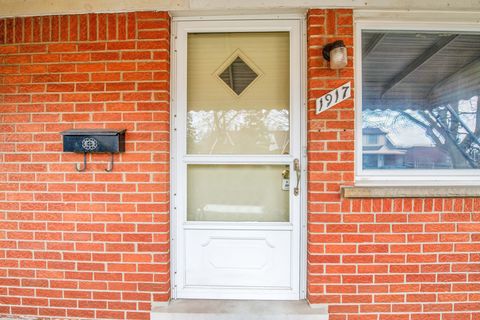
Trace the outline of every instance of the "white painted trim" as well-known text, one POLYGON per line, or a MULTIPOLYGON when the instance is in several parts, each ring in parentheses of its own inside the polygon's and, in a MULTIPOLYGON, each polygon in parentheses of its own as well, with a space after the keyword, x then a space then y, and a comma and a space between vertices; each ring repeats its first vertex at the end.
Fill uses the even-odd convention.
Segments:
POLYGON ((443 21, 449 24, 457 23, 466 24, 480 23, 480 9, 475 9, 473 7, 471 11, 457 11, 453 10, 449 11, 421 10, 387 10, 389 9, 382 10, 360 9, 354 10, 354 21, 358 23, 363 22, 369 23, 372 22, 388 22, 386 23, 398 22, 404 25, 412 23, 416 24, 421 23, 438 23, 439 21, 443 21))
MULTIPOLYGON (((362 71, 362 43, 361 34, 362 30, 403 30, 412 31, 416 30, 435 31, 480 32, 480 23, 468 23, 457 21, 455 16, 453 22, 450 20, 441 21, 439 18, 434 21, 418 21, 414 22, 402 19, 395 19, 387 21, 383 19, 389 19, 388 14, 380 21, 376 19, 367 19, 368 15, 363 15, 363 19, 355 20, 355 43, 354 47, 355 53, 355 152, 355 185, 361 186, 457 186, 480 185, 480 170, 471 169, 441 170, 363 170, 362 165, 362 71)), ((374 16, 380 19, 380 13, 374 16)), ((361 15, 358 11, 355 15, 361 15)), ((445 14, 440 16, 446 18, 445 14)))
POLYGON ((288 230, 292 231, 294 227, 292 223, 288 222, 270 222, 266 223, 262 222, 236 222, 235 225, 231 225, 231 223, 222 222, 198 221, 190 221, 185 223, 184 224, 184 229, 188 229, 192 230, 199 229, 222 230, 226 228, 230 230, 288 230))
POLYGON ((300 299, 306 299, 307 295, 307 273, 308 265, 307 261, 308 255, 307 248, 308 226, 307 203, 308 190, 307 171, 308 166, 307 149, 307 139, 308 129, 307 122, 308 116, 307 85, 307 55, 308 51, 307 44, 307 24, 304 16, 300 19, 301 29, 301 83, 301 150, 301 161, 302 179, 300 188, 304 192, 300 192, 301 200, 301 209, 300 250, 300 299))
POLYGON ((171 292, 171 298, 176 300, 177 294, 176 289, 177 257, 177 237, 176 233, 177 227, 177 210, 176 206, 177 198, 176 194, 177 190, 177 175, 176 171, 177 153, 176 102, 177 89, 176 85, 177 78, 176 74, 177 66, 177 51, 175 47, 175 42, 177 30, 177 24, 172 23, 171 28, 170 50, 171 54, 170 69, 170 270, 171 292))
MULTIPOLYGON (((290 9, 288 13, 274 13, 262 14, 260 13, 252 14, 252 10, 249 10, 249 14, 239 15, 237 11, 229 12, 233 15, 224 14, 218 15, 212 15, 212 12, 208 11, 208 15, 205 11, 194 12, 197 14, 195 15, 181 15, 181 12, 172 12, 172 21, 176 22, 177 21, 242 21, 249 20, 247 21, 258 20, 297 20, 305 18, 306 10, 296 13, 290 9)), ((194 14, 190 10, 188 13, 194 14)))
MULTIPOLYGON (((234 290, 222 287, 210 286, 209 299, 224 300, 293 300, 298 300, 298 293, 287 295, 283 293, 279 293, 271 292, 274 290, 268 290, 271 288, 265 287, 250 287, 252 288, 245 287, 245 291, 240 293, 238 289, 234 290), (221 289, 221 293, 220 291, 214 289, 221 289), (263 292, 268 291, 268 294, 263 292)), ((204 289, 199 290, 199 288, 186 286, 183 290, 188 296, 188 298, 179 297, 181 299, 205 299, 205 294, 204 289)))
POLYGON ((204 10, 222 9, 269 8, 296 8, 300 7, 309 8, 360 8, 410 10, 443 10, 447 11, 454 10, 472 10, 480 8, 480 4, 472 0, 424 0, 418 1, 396 0, 322 0, 270 0, 266 1, 250 0, 235 1, 223 0, 190 0, 190 9, 206 9, 204 10))
POLYGON ((226 0, 104 0, 100 1, 92 0, 21 0, 0 0, 0 17, 34 16, 64 14, 106 13, 111 12, 154 11, 169 11, 176 15, 201 15, 205 14, 210 15, 226 15, 255 14, 262 13, 266 14, 279 13, 287 11, 299 11, 311 8, 343 8, 385 10, 437 10, 441 12, 480 12, 480 6, 477 0, 424 0, 418 1, 384 0, 295 0, 271 0, 267 1, 249 0, 236 1, 226 0))
POLYGON ((252 163, 275 164, 287 164, 294 160, 292 155, 268 155, 260 156, 240 155, 236 156, 232 155, 217 155, 213 158, 207 155, 188 155, 183 158, 190 164, 247 164, 252 163))
MULTIPOLYGON (((172 29, 171 100, 171 193, 172 197, 171 206, 171 242, 172 298, 178 298, 178 273, 177 266, 181 257, 177 251, 184 245, 179 223, 178 206, 186 201, 179 192, 177 182, 185 179, 184 170, 179 170, 180 157, 187 163, 283 163, 292 165, 293 160, 297 155, 301 160, 302 172, 301 191, 299 199, 299 215, 292 222, 298 225, 299 242, 294 256, 298 256, 300 269, 297 275, 300 285, 297 292, 292 295, 290 299, 306 299, 306 280, 307 258, 306 246, 307 238, 307 213, 306 209, 307 187, 306 175, 307 161, 306 154, 307 134, 306 121, 307 117, 306 98, 306 35, 305 16, 301 14, 290 14, 288 15, 263 16, 217 17, 204 17, 184 18, 173 18, 172 29), (298 155, 293 154, 284 156, 225 156, 212 158, 204 155, 192 156, 186 156, 186 145, 182 133, 177 130, 178 123, 184 123, 184 119, 178 115, 178 105, 185 97, 175 88, 186 87, 186 55, 179 56, 178 51, 187 52, 176 47, 180 41, 186 42, 184 35, 189 32, 221 32, 276 31, 291 31, 291 52, 297 52, 298 57, 291 56, 291 60, 296 62, 290 64, 291 88, 300 82, 301 90, 292 90, 291 98, 291 117, 301 121, 291 121, 291 150, 298 150, 298 155), (301 134, 301 141, 292 138, 295 131, 301 134), (183 36, 179 32, 180 23, 183 31, 183 36), (298 70, 298 61, 300 61, 301 70, 298 70), (212 24, 218 27, 212 28, 212 24)), ((294 230, 293 225, 289 223, 279 224, 269 224, 269 228, 273 230, 285 229, 294 230)), ((270 296, 271 299, 286 299, 285 295, 270 296)), ((194 223, 188 222, 187 228, 200 228, 194 223)), ((258 291, 258 299, 267 298, 258 291)), ((258 222, 256 228, 266 229, 258 222)), ((210 224, 211 229, 218 228, 218 225, 210 224)), ((291 201, 297 201, 292 194, 291 201)))

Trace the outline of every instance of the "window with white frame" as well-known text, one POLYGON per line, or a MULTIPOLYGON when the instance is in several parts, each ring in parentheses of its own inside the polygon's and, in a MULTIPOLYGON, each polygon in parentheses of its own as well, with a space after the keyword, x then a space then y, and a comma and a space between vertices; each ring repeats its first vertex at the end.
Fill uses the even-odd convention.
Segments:
POLYGON ((420 172, 425 176, 454 175, 463 171, 480 169, 480 32, 419 30, 387 30, 359 27, 361 48, 359 53, 361 57, 361 94, 359 100, 361 107, 361 114, 356 117, 362 123, 358 127, 357 135, 361 135, 357 145, 357 176, 363 177, 388 175, 413 176, 420 172))

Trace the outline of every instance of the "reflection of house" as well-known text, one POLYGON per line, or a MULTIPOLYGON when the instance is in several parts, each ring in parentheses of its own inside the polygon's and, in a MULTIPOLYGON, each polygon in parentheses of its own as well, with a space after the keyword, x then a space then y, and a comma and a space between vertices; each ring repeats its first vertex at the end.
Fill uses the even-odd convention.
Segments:
POLYGON ((405 147, 398 147, 389 139, 386 132, 378 128, 364 128, 362 140, 363 142, 363 169, 398 169, 413 168, 424 169, 447 168, 452 168, 452 162, 448 154, 444 151, 436 147, 423 146, 405 147))
POLYGON ((366 169, 380 168, 384 169, 389 168, 405 168, 406 150, 396 147, 388 137, 386 132, 378 128, 363 128, 363 167, 366 169))

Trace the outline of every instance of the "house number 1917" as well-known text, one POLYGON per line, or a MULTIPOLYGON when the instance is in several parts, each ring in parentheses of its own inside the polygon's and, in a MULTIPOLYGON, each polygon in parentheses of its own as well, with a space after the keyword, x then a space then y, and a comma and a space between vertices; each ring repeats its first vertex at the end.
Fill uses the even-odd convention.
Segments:
POLYGON ((316 103, 316 115, 330 108, 347 99, 351 96, 351 82, 349 82, 333 90, 326 94, 321 97, 317 98, 316 103))

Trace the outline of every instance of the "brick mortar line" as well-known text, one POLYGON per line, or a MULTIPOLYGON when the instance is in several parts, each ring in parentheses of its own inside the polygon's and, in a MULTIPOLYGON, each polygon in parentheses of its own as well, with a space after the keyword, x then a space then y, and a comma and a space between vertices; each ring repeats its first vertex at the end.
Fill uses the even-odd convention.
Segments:
MULTIPOLYGON (((170 42, 170 38, 139 38, 137 34, 135 38, 118 39, 116 36, 115 39, 109 39, 81 40, 67 40, 49 41, 27 42, 17 42, 5 43, 7 42, 0 43, 0 50, 2 47, 19 46, 28 46, 32 45, 37 46, 46 46, 54 44, 75 44, 79 45, 86 44, 109 43, 130 42, 138 41, 139 42, 170 42)), ((146 31, 151 32, 158 31, 170 33, 170 28, 161 28, 159 29, 136 29, 138 33, 138 31, 146 31)), ((169 48, 165 48, 166 50, 170 50, 169 48)), ((160 21, 165 21, 164 19, 160 21)), ((6 29, 6 23, 5 26, 6 29)))

